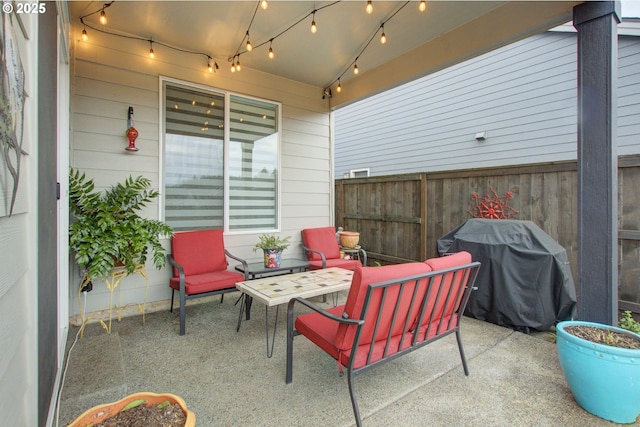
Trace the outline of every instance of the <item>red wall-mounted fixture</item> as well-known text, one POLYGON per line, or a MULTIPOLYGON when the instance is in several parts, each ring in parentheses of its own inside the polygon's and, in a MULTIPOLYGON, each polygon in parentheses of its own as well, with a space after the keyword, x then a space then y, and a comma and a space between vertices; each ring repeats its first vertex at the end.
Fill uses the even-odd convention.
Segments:
POLYGON ((124 149, 130 152, 136 152, 140 150, 135 146, 135 141, 139 135, 138 130, 134 127, 133 116, 133 108, 131 105, 128 110, 128 115, 127 128, 126 135, 129 141, 129 145, 124 149))

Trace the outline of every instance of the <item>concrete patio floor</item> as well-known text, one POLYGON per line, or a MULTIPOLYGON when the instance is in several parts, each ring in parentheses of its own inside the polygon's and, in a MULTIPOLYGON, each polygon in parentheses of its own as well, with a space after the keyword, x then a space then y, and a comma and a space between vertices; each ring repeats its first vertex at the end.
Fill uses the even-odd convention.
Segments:
MULTIPOLYGON (((165 392, 180 395, 195 413, 197 426, 355 426, 346 377, 339 377, 336 362, 303 337, 294 339, 293 384, 285 384, 286 308, 282 307, 278 321, 273 358, 266 358, 264 306, 255 302, 251 321, 243 321, 240 331, 236 332, 238 313, 237 294, 229 294, 221 304, 218 298, 204 303, 191 302, 187 308, 186 336, 179 336, 178 314, 165 311, 147 313, 144 327, 140 315, 114 322, 110 336, 98 323, 90 323, 71 351, 59 408, 58 425, 65 426, 86 409, 101 403, 110 402, 139 391, 165 392)), ((558 362, 552 335, 548 333, 525 334, 467 317, 462 320, 462 337, 470 371, 469 378, 464 375, 454 335, 355 377, 355 388, 364 426, 611 426, 615 424, 591 415, 576 404, 564 380, 558 362)), ((68 352, 79 328, 71 326, 67 348, 68 352)), ((276 311, 273 307, 268 315, 271 322, 276 311)))

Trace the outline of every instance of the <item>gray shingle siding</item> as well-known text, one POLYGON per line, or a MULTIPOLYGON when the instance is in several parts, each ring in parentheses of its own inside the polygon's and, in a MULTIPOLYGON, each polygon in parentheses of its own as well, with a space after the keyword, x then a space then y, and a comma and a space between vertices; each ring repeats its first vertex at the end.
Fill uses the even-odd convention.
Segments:
MULTIPOLYGON (((521 41, 470 60, 339 110, 335 112, 335 177, 340 178, 353 169, 369 168, 372 176, 414 172, 449 170, 576 159, 577 82, 576 77, 576 34, 568 32, 547 32, 521 41), (480 142, 475 139, 476 132, 486 132, 486 140, 480 142)), ((619 36, 619 155, 640 153, 640 37, 619 36)))

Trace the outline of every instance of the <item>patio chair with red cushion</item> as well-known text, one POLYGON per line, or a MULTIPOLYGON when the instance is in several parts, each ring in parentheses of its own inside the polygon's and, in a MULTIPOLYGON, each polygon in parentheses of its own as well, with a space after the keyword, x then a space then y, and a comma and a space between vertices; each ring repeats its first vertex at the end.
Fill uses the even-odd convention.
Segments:
POLYGON ((309 269, 320 269, 334 267, 338 267, 354 271, 356 267, 366 265, 367 255, 363 248, 359 248, 359 259, 342 259, 340 253, 340 248, 337 241, 335 228, 330 226, 328 227, 302 229, 301 233, 303 250, 307 259, 311 265, 309 269))
MULTIPOLYGON (((293 367, 293 341, 296 336, 304 336, 337 361, 341 373, 347 369, 349 391, 357 427, 362 424, 354 387, 354 376, 369 369, 402 356, 441 338, 455 333, 464 373, 468 376, 469 372, 460 336, 460 319, 465 309, 481 263, 472 261, 471 253, 460 252, 450 256, 428 260, 424 263, 415 262, 377 267, 356 268, 345 304, 327 309, 318 306, 303 298, 292 298, 288 304, 287 323, 286 383, 292 383, 293 367), (294 317, 294 307, 296 303, 304 305, 312 311, 294 317)), ((384 390, 384 385, 380 385, 378 390, 384 390)))
POLYGON ((178 232, 173 235, 171 243, 172 253, 167 255, 169 263, 172 265, 173 275, 170 280, 170 286, 172 290, 171 307, 169 311, 173 312, 174 295, 176 290, 179 290, 180 312, 180 335, 185 335, 186 300, 194 298, 221 294, 221 303, 225 293, 236 291, 235 283, 246 280, 245 275, 227 270, 228 264, 227 257, 237 260, 245 266, 244 271, 248 271, 246 261, 231 254, 224 248, 223 229, 210 229, 193 231, 178 232))

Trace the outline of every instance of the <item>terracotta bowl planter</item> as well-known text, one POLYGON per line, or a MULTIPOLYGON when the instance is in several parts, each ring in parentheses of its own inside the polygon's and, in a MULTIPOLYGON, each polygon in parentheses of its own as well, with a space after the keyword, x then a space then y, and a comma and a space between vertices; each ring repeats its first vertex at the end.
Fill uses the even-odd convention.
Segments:
POLYGON ((167 393, 161 394, 146 392, 141 392, 127 396, 119 401, 96 406, 86 411, 72 422, 68 427, 84 427, 98 423, 121 412, 130 402, 141 399, 147 401, 147 405, 159 404, 168 401, 172 404, 177 403, 186 415, 185 427, 195 427, 195 415, 192 411, 188 410, 185 401, 179 396, 167 393))
POLYGON ((359 232, 346 231, 342 231, 340 234, 340 245, 347 248, 354 248, 358 245, 359 239, 359 232))

